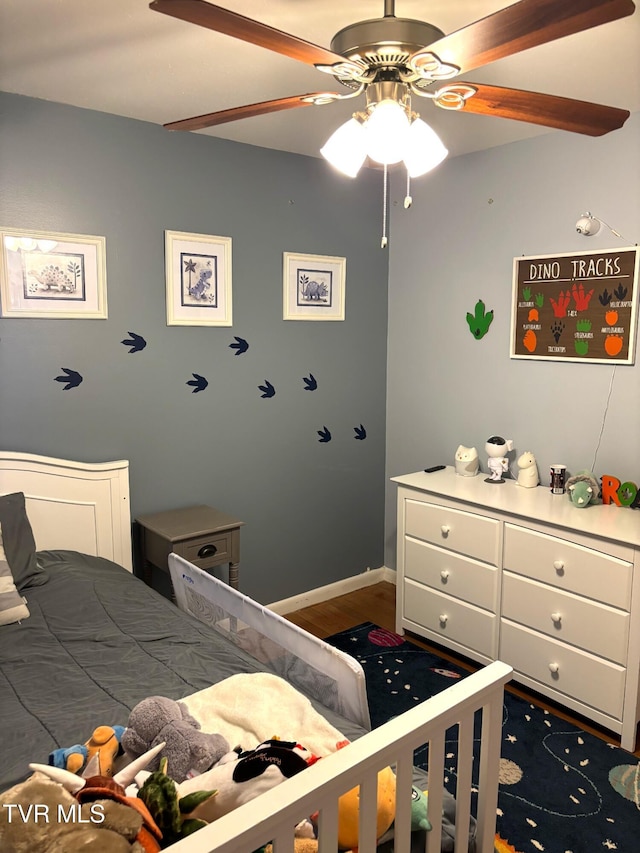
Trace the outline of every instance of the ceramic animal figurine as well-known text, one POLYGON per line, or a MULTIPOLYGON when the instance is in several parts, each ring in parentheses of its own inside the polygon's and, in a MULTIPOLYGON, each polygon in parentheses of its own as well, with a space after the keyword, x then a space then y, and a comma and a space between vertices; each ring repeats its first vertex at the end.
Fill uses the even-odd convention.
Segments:
POLYGON ((504 439, 503 437, 494 435, 488 439, 485 445, 485 451, 488 456, 488 466, 490 475, 484 482, 499 483, 504 483, 503 474, 508 470, 509 464, 505 454, 513 450, 513 441, 504 439))
POLYGON ((534 455, 529 451, 525 451, 517 460, 518 472, 517 481, 518 485, 528 488, 532 488, 539 485, 539 476, 536 461, 534 455))
POLYGON ((478 473, 479 467, 479 461, 477 449, 474 447, 466 447, 460 444, 455 453, 455 467, 456 473, 462 476, 474 476, 478 473))

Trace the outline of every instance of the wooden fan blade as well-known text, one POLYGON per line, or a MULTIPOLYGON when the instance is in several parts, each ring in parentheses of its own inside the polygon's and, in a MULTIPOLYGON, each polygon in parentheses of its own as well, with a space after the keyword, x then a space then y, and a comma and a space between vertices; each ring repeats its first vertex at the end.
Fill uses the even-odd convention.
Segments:
POLYGON ((314 105, 312 101, 306 100, 322 96, 337 95, 336 93, 313 93, 305 95, 292 96, 224 110, 173 122, 164 125, 165 129, 188 131, 199 130, 242 119, 299 107, 314 105))
POLYGON ((313 44, 256 21, 202 0, 154 0, 150 4, 151 9, 191 23, 196 24, 259 46, 310 65, 321 64, 332 64, 345 60, 342 56, 322 47, 313 44))
POLYGON ((441 61, 459 66, 461 73, 480 67, 500 59, 548 42, 619 19, 633 13, 636 8, 631 0, 520 0, 520 1, 442 38, 428 46, 430 51, 436 54, 441 61))
POLYGON ((478 92, 466 100, 461 111, 513 119, 592 136, 601 136, 622 126, 631 113, 626 110, 567 98, 520 90, 473 83, 458 84, 456 80, 456 85, 472 86, 478 92))

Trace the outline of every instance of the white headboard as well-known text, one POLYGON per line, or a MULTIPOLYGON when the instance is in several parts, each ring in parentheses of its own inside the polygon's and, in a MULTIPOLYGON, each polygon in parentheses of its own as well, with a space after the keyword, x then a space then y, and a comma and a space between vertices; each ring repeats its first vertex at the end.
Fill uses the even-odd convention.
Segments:
POLYGON ((38 550, 66 549, 108 558, 132 572, 131 525, 129 502, 129 462, 124 460, 102 463, 82 463, 30 454, 0 451, 0 495, 21 491, 25 494, 27 510, 38 550))

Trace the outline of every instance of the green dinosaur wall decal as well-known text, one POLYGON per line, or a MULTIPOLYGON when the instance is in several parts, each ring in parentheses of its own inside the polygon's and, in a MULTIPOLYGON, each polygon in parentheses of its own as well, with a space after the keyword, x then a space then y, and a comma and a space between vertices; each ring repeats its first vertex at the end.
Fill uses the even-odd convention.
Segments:
POLYGON ((494 314, 493 310, 486 312, 483 300, 478 300, 475 307, 474 314, 467 313, 466 319, 473 337, 479 340, 487 333, 492 322, 494 314))

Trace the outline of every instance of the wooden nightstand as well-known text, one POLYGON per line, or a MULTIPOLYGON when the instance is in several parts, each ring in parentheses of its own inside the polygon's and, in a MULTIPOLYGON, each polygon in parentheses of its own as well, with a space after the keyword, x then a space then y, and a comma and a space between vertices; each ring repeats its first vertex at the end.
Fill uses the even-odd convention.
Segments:
POLYGON ((228 563, 228 584, 237 590, 239 580, 240 528, 245 523, 210 506, 200 505, 141 516, 135 519, 140 528, 140 551, 146 582, 150 582, 151 566, 168 573, 168 555, 173 551, 204 570, 210 570, 222 564, 228 563))

